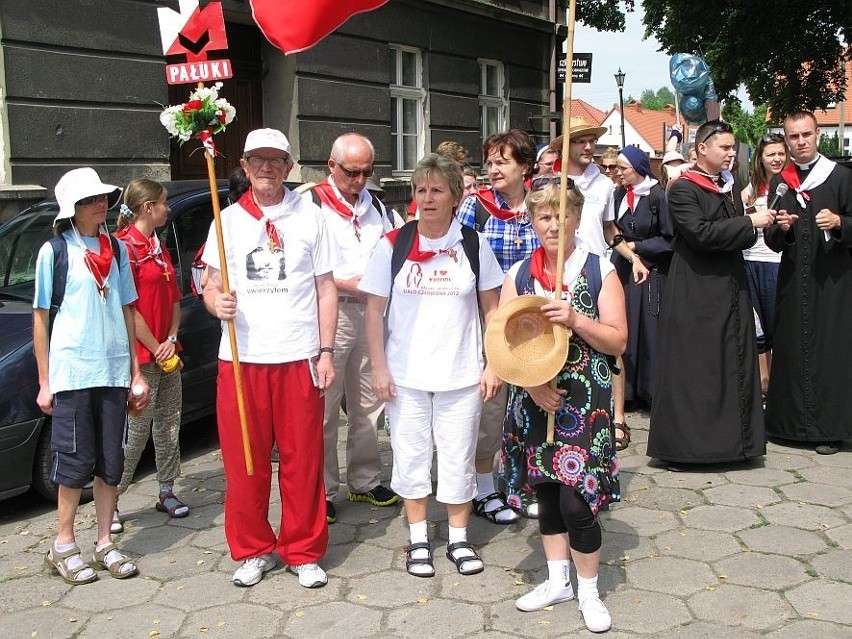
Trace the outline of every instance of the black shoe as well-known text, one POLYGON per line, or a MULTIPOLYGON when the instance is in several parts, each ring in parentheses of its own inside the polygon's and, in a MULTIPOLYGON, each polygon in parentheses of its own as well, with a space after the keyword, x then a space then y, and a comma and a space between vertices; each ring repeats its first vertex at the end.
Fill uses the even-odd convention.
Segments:
POLYGON ((825 442, 816 446, 815 450, 817 454, 824 455, 831 455, 835 454, 839 452, 842 446, 842 441, 833 441, 831 442, 825 442))
POLYGON ((392 505, 398 502, 400 498, 394 491, 379 484, 372 489, 364 493, 355 493, 350 491, 348 494, 348 500, 354 502, 366 502, 379 507, 383 507, 392 505))
POLYGON ((334 505, 332 501, 326 500, 326 510, 327 514, 326 518, 328 524, 332 524, 336 522, 336 510, 334 505))

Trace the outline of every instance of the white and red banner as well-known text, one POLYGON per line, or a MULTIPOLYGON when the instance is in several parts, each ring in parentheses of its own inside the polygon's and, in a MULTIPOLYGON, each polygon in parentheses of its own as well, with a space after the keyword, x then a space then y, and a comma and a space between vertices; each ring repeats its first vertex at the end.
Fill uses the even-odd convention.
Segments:
POLYGON ((287 55, 308 49, 339 27, 355 14, 373 10, 385 4, 389 0, 249 0, 254 19, 266 38, 275 46, 287 55))
POLYGON ((186 56, 187 63, 166 65, 167 82, 172 85, 177 84, 204 82, 215 82, 233 77, 230 61, 226 59, 208 60, 208 52, 226 50, 228 46, 222 7, 221 2, 211 2, 201 9, 198 0, 179 0, 179 12, 166 7, 157 8, 163 52, 167 56, 186 56))

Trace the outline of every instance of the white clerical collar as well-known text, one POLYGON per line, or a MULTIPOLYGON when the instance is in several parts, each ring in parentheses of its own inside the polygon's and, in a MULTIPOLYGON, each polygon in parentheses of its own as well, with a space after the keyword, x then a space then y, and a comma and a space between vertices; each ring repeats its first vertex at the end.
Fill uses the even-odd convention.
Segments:
POLYGON ((818 160, 819 160, 820 156, 818 153, 809 163, 802 164, 795 162, 794 163, 800 170, 805 171, 811 170, 818 160))

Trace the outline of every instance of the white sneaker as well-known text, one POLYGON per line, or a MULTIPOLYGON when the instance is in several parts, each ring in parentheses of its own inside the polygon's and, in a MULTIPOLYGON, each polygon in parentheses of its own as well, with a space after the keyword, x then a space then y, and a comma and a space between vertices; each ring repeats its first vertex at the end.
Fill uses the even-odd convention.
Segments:
POLYGON ((245 560, 242 565, 235 572, 233 576, 233 583, 238 586, 245 587, 250 587, 260 582, 263 578, 264 574, 277 566, 277 560, 274 553, 270 553, 245 560))
POLYGON ((537 611, 551 605, 568 601, 574 598, 573 588, 569 585, 565 587, 553 586, 552 588, 548 579, 530 592, 516 600, 516 609, 527 612, 537 611))
POLYGON ((300 586, 307 588, 316 588, 321 587, 327 584, 328 579, 324 570, 315 563, 308 563, 299 565, 292 565, 287 568, 298 576, 300 586))
POLYGON ((610 614, 606 607, 600 599, 596 597, 591 597, 580 602, 579 609, 581 613, 588 630, 597 633, 605 632, 610 630, 612 624, 610 614))

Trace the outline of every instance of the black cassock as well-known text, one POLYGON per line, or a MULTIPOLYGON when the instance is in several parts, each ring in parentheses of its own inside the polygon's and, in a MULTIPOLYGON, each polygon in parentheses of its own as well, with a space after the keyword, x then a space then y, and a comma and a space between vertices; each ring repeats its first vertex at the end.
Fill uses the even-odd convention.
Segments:
MULTIPOLYGON (((655 185, 647 196, 639 198, 635 212, 628 208, 616 222, 626 241, 635 241, 635 251, 651 271, 649 279, 640 286, 634 284, 631 264, 617 252, 613 252, 612 260, 625 291, 628 326, 628 339, 626 351, 623 356, 625 380, 625 400, 630 401, 640 398, 651 404, 653 392, 653 375, 659 315, 664 302, 664 290, 672 249, 671 244, 673 229, 664 191, 659 185, 655 185)), ((615 210, 619 211, 621 201, 626 197, 624 187, 618 187, 615 196, 615 210)))
MULTIPOLYGON (((764 235, 767 246, 782 253, 777 292, 772 364, 766 414, 767 432, 772 436, 804 442, 840 441, 852 437, 852 414, 849 407, 849 395, 852 388, 852 170, 836 165, 823 184, 809 190, 806 209, 800 206, 792 189, 781 200, 777 208, 797 213, 800 217, 786 234, 778 227, 769 228, 764 235), (813 219, 824 207, 842 217, 842 228, 831 231, 828 241, 813 219)), ((774 192, 780 177, 771 182, 770 192, 774 192)))
POLYGON ((647 455, 655 458, 680 463, 718 463, 742 460, 765 454, 765 435, 752 306, 750 302, 742 251, 755 243, 756 235, 749 218, 745 216, 737 186, 729 193, 712 193, 681 176, 672 186, 668 194, 669 211, 675 227, 674 252, 667 277, 666 302, 660 313, 654 391, 647 455))

